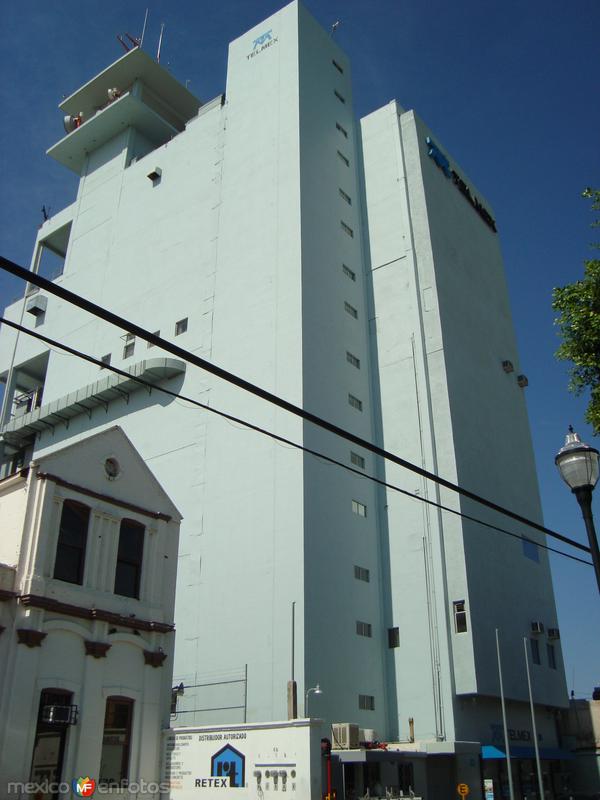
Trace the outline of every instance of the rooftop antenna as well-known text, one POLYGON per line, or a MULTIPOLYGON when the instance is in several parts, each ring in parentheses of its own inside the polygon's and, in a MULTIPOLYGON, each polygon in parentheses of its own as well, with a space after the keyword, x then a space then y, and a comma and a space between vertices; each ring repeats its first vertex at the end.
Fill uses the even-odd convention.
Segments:
POLYGON ((140 49, 142 48, 146 29, 149 10, 150 9, 146 8, 142 32, 139 45, 140 49))
POLYGON ((160 63, 160 58, 162 42, 165 25, 165 23, 161 23, 161 27, 160 32, 157 52, 157 56, 156 57, 157 63, 160 63))
POLYGON ((341 24, 342 24, 340 20, 336 20, 332 25, 331 28, 330 37, 333 37, 333 35, 337 30, 341 24))

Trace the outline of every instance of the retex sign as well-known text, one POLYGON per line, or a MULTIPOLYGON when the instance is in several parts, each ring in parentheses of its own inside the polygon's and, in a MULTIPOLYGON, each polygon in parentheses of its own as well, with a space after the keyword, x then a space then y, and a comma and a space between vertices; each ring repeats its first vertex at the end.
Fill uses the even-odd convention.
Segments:
POLYGON ((194 785, 196 789, 209 788, 243 788, 245 785, 245 756, 231 745, 226 745, 214 754, 211 758, 211 777, 195 778, 194 785))
POLYGON ((426 137, 426 141, 428 148, 428 154, 442 171, 446 177, 452 180, 459 190, 487 225, 495 232, 497 232, 495 220, 487 210, 472 193, 470 189, 463 179, 458 175, 456 171, 450 168, 449 160, 437 146, 430 137, 426 137))

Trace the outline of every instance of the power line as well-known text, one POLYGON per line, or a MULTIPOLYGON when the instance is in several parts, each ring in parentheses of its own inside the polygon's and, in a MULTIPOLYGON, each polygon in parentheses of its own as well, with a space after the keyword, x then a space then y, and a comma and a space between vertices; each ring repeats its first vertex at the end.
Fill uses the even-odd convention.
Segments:
MULTIPOLYGON (((160 386, 151 383, 127 371, 106 363, 81 351, 59 342, 4 318, 0 317, 0 324, 5 324, 10 327, 54 347, 58 347, 68 353, 96 365, 101 368, 130 379, 150 389, 154 389, 174 398, 182 400, 222 418, 269 437, 274 440, 300 450, 346 470, 364 479, 370 480, 382 486, 441 510, 479 524, 487 528, 507 535, 519 540, 528 542, 547 550, 592 567, 592 563, 580 558, 523 536, 411 492, 395 485, 356 469, 332 457, 295 442, 255 424, 225 412, 215 407, 160 386)), ((578 545, 580 544, 567 538, 569 544, 578 545)))
POLYGON ((589 553, 589 548, 516 513, 460 486, 438 476, 306 410, 174 344, 122 317, 0 256, 0 267, 6 271, 49 292, 123 330, 127 331, 152 344, 258 397, 325 430, 351 442, 387 460, 508 517, 579 549, 589 553))

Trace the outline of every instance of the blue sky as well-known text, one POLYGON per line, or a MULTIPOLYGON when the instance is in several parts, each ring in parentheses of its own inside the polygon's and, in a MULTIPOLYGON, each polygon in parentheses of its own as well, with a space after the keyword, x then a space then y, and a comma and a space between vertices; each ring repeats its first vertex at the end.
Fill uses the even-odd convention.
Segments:
MULTIPOLYGON (((342 20, 335 36, 352 60, 355 111, 359 117, 395 98, 407 109, 414 108, 493 207, 501 239, 523 371, 529 378, 527 397, 546 525, 584 542, 585 533, 577 504, 557 475, 553 460, 570 422, 595 447, 600 446, 582 420, 586 402, 567 393, 567 368, 552 356, 558 345, 551 306, 551 288, 579 279, 593 236, 589 203, 579 197, 584 186, 600 184, 597 32, 600 28, 600 6, 596 0, 561 1, 419 0, 343 0, 306 0, 306 5, 325 27, 342 20)), ((55 212, 74 200, 77 178, 45 155, 45 150, 64 135, 58 102, 124 52, 115 37, 119 33, 140 34, 146 6, 150 8, 145 48, 154 52, 161 21, 166 25, 161 62, 205 101, 224 90, 228 42, 279 8, 278 0, 225 0, 219 4, 205 0, 132 0, 100 4, 89 0, 32 0, 3 4, 0 14, 3 36, 0 95, 4 116, 0 145, 3 190, 0 220, 0 254, 28 266, 43 203, 55 212)), ((600 685, 600 603, 592 569, 560 557, 551 558, 568 685, 579 696, 590 696, 594 685, 600 685)), ((11 301, 22 290, 20 284, 0 273, 0 307, 11 301)), ((600 524, 600 499, 594 501, 600 524)))

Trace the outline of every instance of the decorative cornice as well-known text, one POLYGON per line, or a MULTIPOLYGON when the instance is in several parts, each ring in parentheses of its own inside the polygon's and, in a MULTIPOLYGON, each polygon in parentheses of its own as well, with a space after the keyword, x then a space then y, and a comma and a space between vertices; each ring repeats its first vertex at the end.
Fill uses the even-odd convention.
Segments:
POLYGON ((151 666, 155 668, 161 667, 167 657, 167 654, 161 651, 153 651, 143 650, 145 664, 151 666))
POLYGON ((97 659, 106 657, 108 651, 112 645, 107 643, 88 640, 84 640, 84 643, 86 655, 91 656, 97 659))
POLYGON ((76 484, 74 484, 50 473, 38 472, 36 477, 41 480, 49 480, 60 486, 73 490, 81 494, 105 501, 114 505, 154 519, 159 519, 168 522, 172 520, 171 516, 163 513, 149 510, 127 502, 76 484))
POLYGON ((40 647, 44 638, 47 636, 47 633, 31 629, 17 629, 17 638, 19 644, 23 644, 30 648, 40 647))
POLYGON ((104 621, 116 625, 136 630, 152 631, 162 633, 169 633, 175 630, 175 625, 142 619, 134 616, 126 616, 103 609, 95 608, 88 608, 65 603, 43 596, 29 594, 19 596, 19 602, 26 607, 33 607, 64 614, 72 617, 84 619, 104 621))

